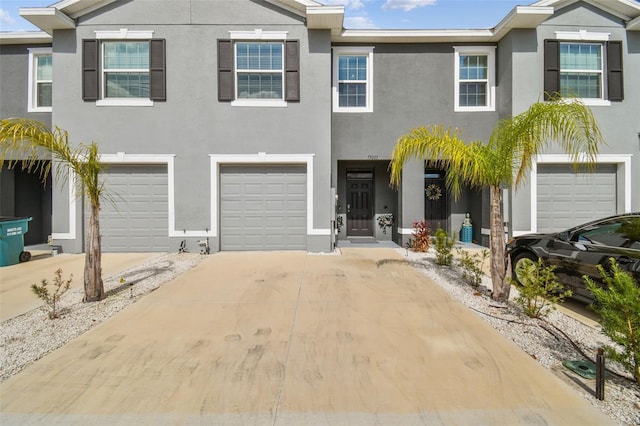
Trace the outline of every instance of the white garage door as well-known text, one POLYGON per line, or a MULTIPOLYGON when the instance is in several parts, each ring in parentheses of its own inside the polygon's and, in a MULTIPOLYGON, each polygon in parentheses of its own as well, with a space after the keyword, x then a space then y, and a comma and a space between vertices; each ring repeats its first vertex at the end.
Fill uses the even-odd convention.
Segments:
POLYGON ((616 207, 617 181, 615 165, 598 165, 593 173, 581 173, 575 174, 571 165, 547 165, 539 164, 537 179, 537 216, 538 232, 553 232, 562 230, 596 219, 616 214, 616 207))
POLYGON ((306 249, 306 167, 294 165, 229 165, 220 167, 220 234, 221 250, 283 250, 306 249))
POLYGON ((168 234, 168 188, 167 165, 110 165, 105 170, 104 176, 106 189, 113 202, 106 200, 101 203, 100 222, 102 238, 102 247, 104 252, 129 252, 168 251, 169 247, 168 234))

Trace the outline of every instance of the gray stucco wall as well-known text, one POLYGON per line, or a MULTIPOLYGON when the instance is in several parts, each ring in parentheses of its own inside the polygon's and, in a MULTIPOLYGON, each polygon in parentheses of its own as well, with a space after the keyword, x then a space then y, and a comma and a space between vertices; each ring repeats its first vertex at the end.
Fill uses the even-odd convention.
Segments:
POLYGON ((0 45, 0 118, 23 117, 38 120, 50 126, 51 124, 51 113, 41 112, 36 113, 27 111, 28 106, 27 102, 28 96, 28 60, 29 58, 28 49, 38 47, 52 47, 49 45, 31 45, 19 44, 17 45, 0 45))
MULTIPOLYGON (((54 49, 54 123, 68 130, 74 143, 96 141, 101 153, 112 154, 123 152, 130 154, 175 154, 175 228, 204 232, 211 218, 210 154, 313 154, 313 212, 314 228, 327 230, 327 235, 309 236, 308 246, 311 251, 329 250, 330 210, 327 206, 331 178, 330 165, 330 36, 328 31, 308 31, 300 18, 266 3, 251 0, 209 1, 143 0, 114 4, 81 19, 76 30, 56 31, 54 49), (153 37, 166 39, 167 102, 157 102, 151 107, 97 107, 95 102, 84 102, 81 98, 81 39, 95 38, 95 30, 116 30, 121 28, 132 30, 154 30, 153 37), (252 31, 258 28, 267 31, 288 31, 287 38, 300 40, 301 102, 288 102, 287 108, 232 107, 229 103, 217 101, 217 62, 216 39, 229 38, 229 31, 252 31)), ((65 227, 65 218, 55 214, 55 227, 65 227)), ((78 240, 73 249, 80 252, 81 246, 78 240)), ((211 240, 212 247, 218 247, 217 241, 211 240)), ((174 240, 176 250, 181 239, 174 240)), ((64 210, 57 202, 54 208, 64 210)))
MULTIPOLYGON (((609 161, 606 157, 630 156, 631 168, 630 190, 631 196, 631 211, 640 211, 640 202, 638 182, 640 182, 640 146, 638 134, 640 130, 640 79, 636 77, 640 64, 640 33, 626 31, 620 18, 608 14, 586 3, 579 2, 560 10, 535 30, 515 30, 509 36, 513 45, 513 92, 511 96, 514 115, 523 112, 533 103, 541 98, 543 91, 543 44, 545 39, 556 39, 555 31, 575 31, 582 30, 610 34, 610 40, 622 40, 623 45, 624 87, 625 96, 623 102, 611 102, 610 106, 591 106, 607 145, 600 146, 601 162, 609 161)), ((518 232, 530 231, 532 205, 530 184, 526 182, 513 196, 513 231, 518 232)), ((618 184, 618 212, 624 212, 625 196, 624 185, 618 184)), ((560 147, 552 146, 546 153, 561 153, 560 147)), ((619 176, 623 176, 623 172, 619 169, 619 176)))
MULTIPOLYGON (((332 130, 333 163, 343 160, 365 160, 372 158, 388 161, 399 137, 410 132, 413 127, 441 124, 461 130, 461 139, 468 141, 480 140, 487 141, 498 119, 499 111, 483 112, 454 112, 454 46, 467 46, 471 43, 445 44, 373 44, 373 113, 333 113, 332 130)), ((412 221, 424 219, 424 163, 414 160, 404 167, 402 185, 398 193, 397 208, 397 227, 405 232, 396 240, 404 245, 411 234, 412 221)), ((476 201, 465 192, 457 203, 451 199, 450 210, 450 231, 456 234, 466 213, 476 201)), ((482 212, 477 208, 474 219, 478 230, 482 219, 482 212)), ((334 170, 334 182, 340 179, 334 170)), ((503 88, 499 85, 496 90, 498 95, 503 88)))

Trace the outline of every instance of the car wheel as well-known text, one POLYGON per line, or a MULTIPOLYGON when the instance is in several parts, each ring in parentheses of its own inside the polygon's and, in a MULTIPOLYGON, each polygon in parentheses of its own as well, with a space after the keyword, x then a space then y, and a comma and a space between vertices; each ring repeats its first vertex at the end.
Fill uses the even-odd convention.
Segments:
POLYGON ((522 266, 531 263, 535 264, 538 260, 536 256, 528 252, 524 252, 526 253, 521 253, 514 257, 512 261, 512 275, 515 280, 522 286, 523 281, 517 272, 522 266))

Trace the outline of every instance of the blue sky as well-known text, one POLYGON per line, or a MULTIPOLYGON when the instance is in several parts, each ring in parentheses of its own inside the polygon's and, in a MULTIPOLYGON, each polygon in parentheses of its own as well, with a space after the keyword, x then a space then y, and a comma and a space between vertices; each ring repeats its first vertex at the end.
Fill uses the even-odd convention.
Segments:
MULTIPOLYGON (((494 27, 515 5, 527 5, 532 3, 536 0, 318 0, 326 4, 337 4, 345 6, 345 16, 344 27, 350 29, 372 28, 387 29, 474 29, 494 27)), ((0 0, 0 30, 5 31, 28 30, 36 30, 30 23, 19 16, 18 9, 22 7, 39 7, 48 6, 56 2, 55 0, 0 0)))

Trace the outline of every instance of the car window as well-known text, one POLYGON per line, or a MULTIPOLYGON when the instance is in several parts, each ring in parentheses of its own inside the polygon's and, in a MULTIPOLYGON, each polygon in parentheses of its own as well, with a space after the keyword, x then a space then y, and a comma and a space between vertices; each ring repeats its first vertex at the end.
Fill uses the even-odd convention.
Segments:
POLYGON ((620 217, 591 225, 582 229, 574 236, 574 240, 583 243, 613 247, 630 248, 640 250, 640 217, 620 217))

